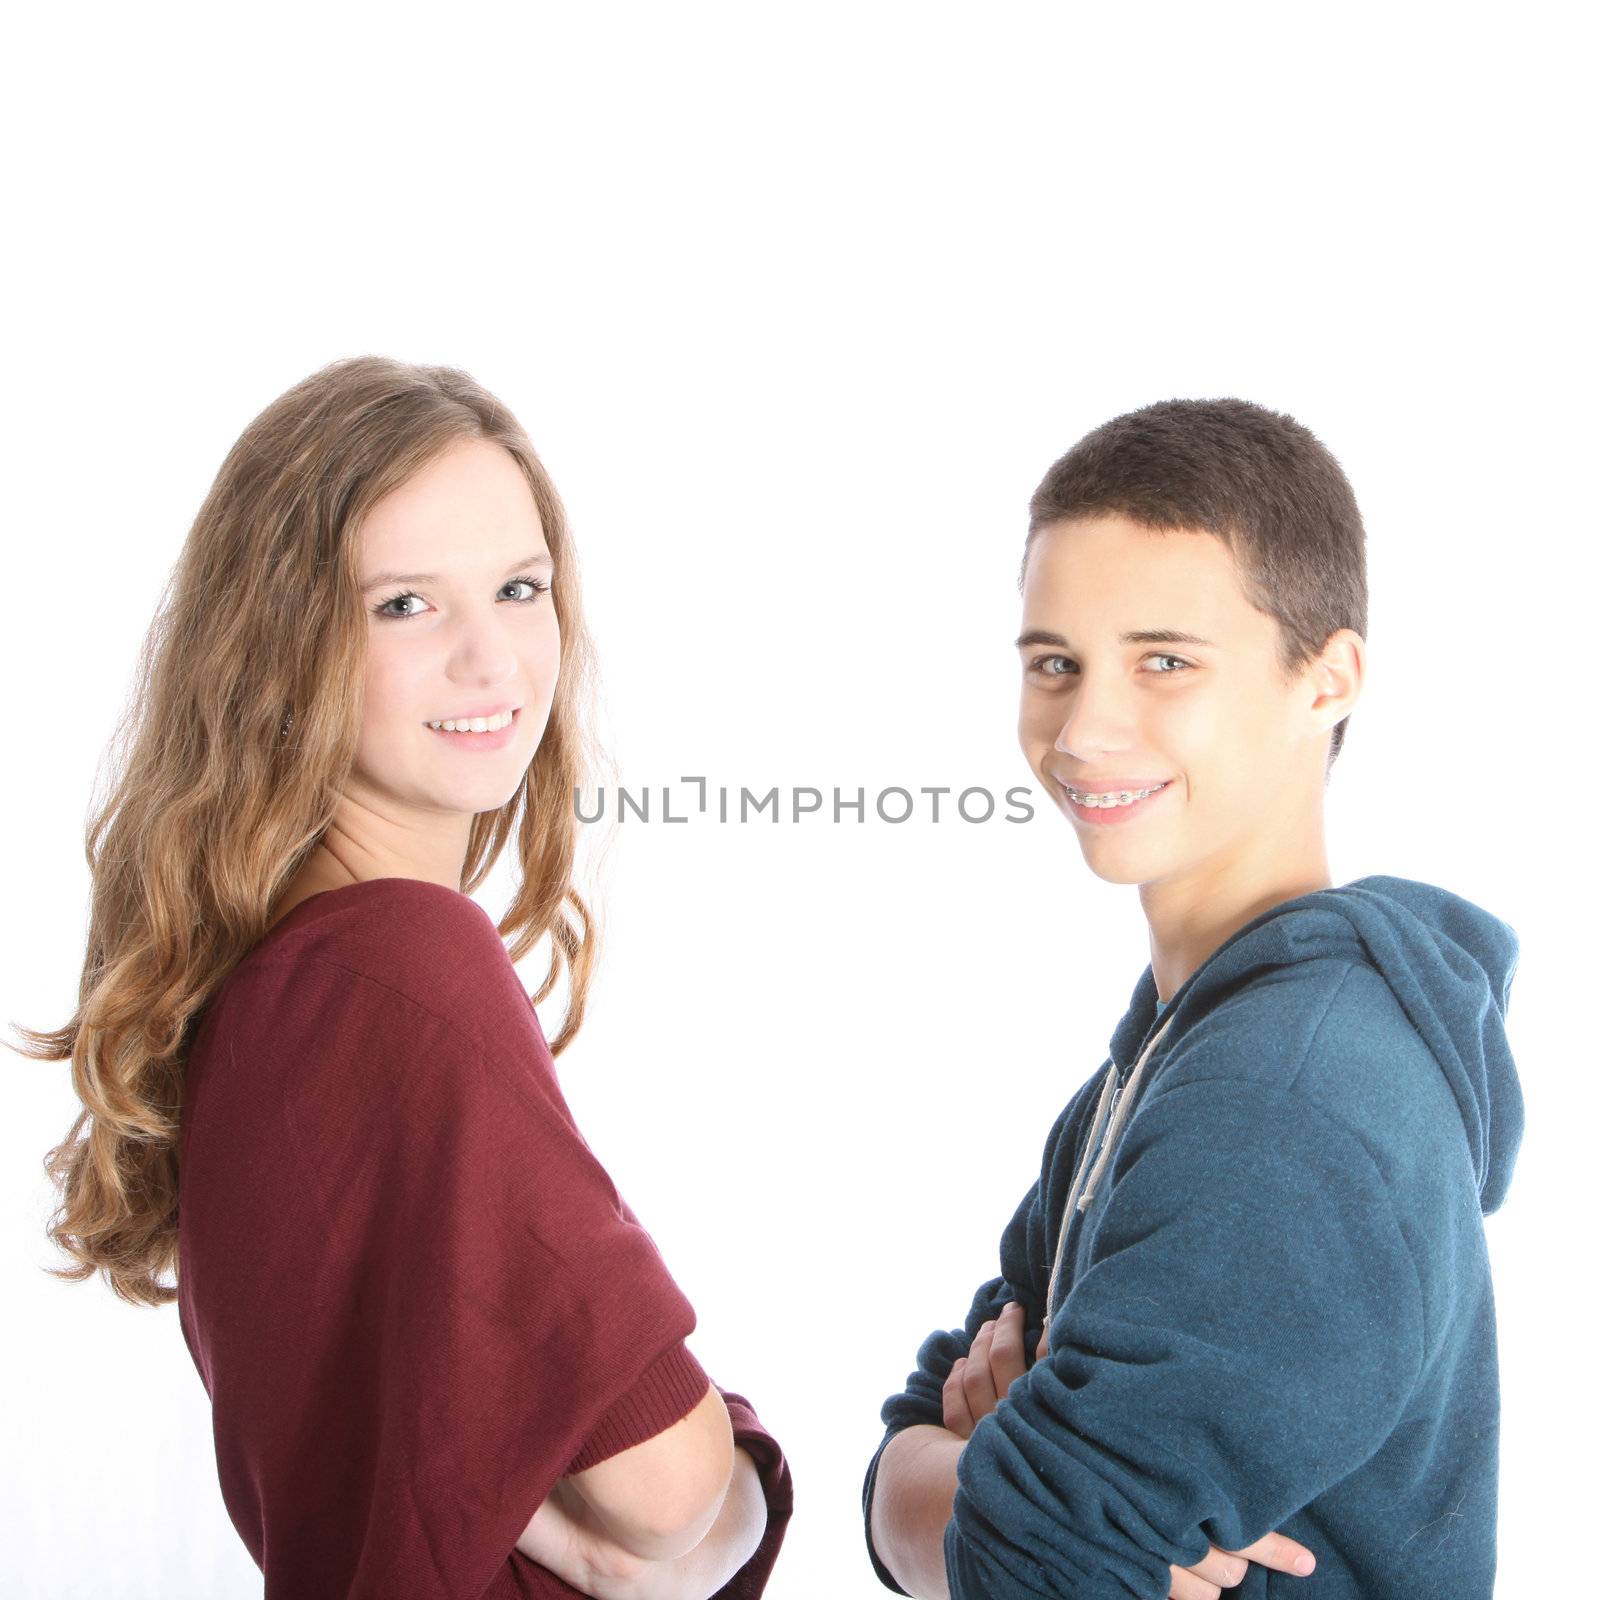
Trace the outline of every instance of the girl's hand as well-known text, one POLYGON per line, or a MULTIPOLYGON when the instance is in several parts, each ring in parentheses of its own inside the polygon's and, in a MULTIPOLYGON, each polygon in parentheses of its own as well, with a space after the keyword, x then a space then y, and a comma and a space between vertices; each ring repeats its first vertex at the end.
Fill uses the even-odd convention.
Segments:
MULTIPOLYGON (((979 1420, 997 1407, 999 1399, 1028 1368, 1023 1353, 1024 1310, 1019 1302, 1009 1302, 998 1319, 984 1323, 973 1340, 968 1355, 955 1362, 943 1388, 944 1427, 968 1439, 979 1420)), ((1207 1556, 1190 1568, 1171 1567, 1172 1579, 1168 1600, 1218 1600, 1223 1589, 1237 1586, 1244 1579, 1250 1561, 1285 1574, 1304 1575, 1314 1568, 1315 1556, 1302 1545, 1274 1531, 1240 1551, 1225 1551, 1212 1546, 1207 1556)), ((1048 1352, 1048 1328, 1043 1330, 1034 1358, 1041 1361, 1048 1352)))

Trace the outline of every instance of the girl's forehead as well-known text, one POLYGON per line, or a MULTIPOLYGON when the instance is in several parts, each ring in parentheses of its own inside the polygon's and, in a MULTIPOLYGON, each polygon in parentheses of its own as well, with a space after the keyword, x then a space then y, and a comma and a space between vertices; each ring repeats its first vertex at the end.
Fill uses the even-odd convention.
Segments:
POLYGON ((416 471, 373 504, 363 520, 363 538, 375 542, 413 533, 443 541, 471 537, 507 523, 539 527, 539 510, 521 465, 504 447, 484 439, 458 439, 418 467, 416 471))

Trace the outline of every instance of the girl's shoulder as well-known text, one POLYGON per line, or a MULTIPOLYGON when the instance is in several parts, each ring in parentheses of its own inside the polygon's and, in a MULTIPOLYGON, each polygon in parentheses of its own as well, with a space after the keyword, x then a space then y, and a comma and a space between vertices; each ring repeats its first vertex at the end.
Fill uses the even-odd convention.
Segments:
POLYGON ((295 905, 235 968, 212 999, 190 1055, 191 1078, 210 1077, 217 1062, 227 1060, 219 1076, 293 1098, 313 1087, 321 1102, 342 1095, 361 1106, 402 1092, 417 1073, 462 1098, 558 1096, 550 1054, 528 994, 490 915, 467 895, 421 879, 372 879, 320 892, 295 905))
POLYGON ((392 877, 367 880, 315 893, 292 908, 244 959, 229 980, 275 977, 261 986, 282 989, 285 969, 332 969, 350 980, 343 987, 357 1004, 364 989, 369 1003, 387 991, 473 1031, 472 1020, 509 1003, 522 1009, 530 1005, 491 915, 470 896, 427 880, 392 877))

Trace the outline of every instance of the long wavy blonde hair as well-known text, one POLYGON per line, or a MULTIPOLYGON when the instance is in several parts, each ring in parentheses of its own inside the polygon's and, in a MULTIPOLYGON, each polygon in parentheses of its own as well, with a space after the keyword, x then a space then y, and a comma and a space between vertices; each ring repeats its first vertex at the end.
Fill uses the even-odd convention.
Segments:
POLYGON ((207 1001, 268 928, 276 901, 323 836, 353 764, 361 716, 367 630, 358 577, 359 531, 372 506, 456 440, 477 437, 503 445, 525 472, 554 562, 553 598, 560 623, 559 677, 543 739, 515 797, 472 821, 461 890, 481 884, 515 831, 521 866, 515 899, 498 925, 514 961, 549 934, 550 968, 534 1002, 548 996, 566 967, 568 1007, 550 1048, 560 1053, 581 1026, 595 950, 594 918, 573 882, 578 829, 573 800, 594 752, 587 726, 594 665, 563 506, 528 437, 509 411, 463 371, 369 356, 336 361, 287 390, 250 424, 228 454, 194 522, 145 639, 128 708, 113 740, 110 794, 91 815, 85 846, 93 887, 77 1014, 56 1032, 17 1028, 24 1056, 70 1062, 82 1110, 44 1165, 61 1196, 47 1233, 77 1264, 51 1272, 78 1281, 100 1270, 124 1301, 157 1306, 176 1298, 177 1241, 178 1145, 186 1052, 207 1001))

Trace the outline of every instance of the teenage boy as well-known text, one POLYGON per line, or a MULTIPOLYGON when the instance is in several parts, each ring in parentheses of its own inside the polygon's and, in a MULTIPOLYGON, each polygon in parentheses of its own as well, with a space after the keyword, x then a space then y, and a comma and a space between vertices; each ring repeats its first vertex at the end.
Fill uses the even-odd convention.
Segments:
POLYGON ((1489 1600, 1495 1563, 1498 1397, 1493 1309, 1483 1221, 1506 1195, 1524 1112, 1503 1022, 1519 944, 1513 928, 1444 888, 1384 875, 1333 887, 1324 844, 1323 789, 1363 682, 1366 597, 1363 526, 1347 480, 1329 452, 1294 419, 1237 400, 1161 402, 1100 426, 1053 466, 1032 498, 1023 573, 1021 741, 1039 784, 1072 822, 1089 869, 1104 881, 1138 885, 1151 951, 1101 1071, 1081 1086, 1048 1134, 1039 1175, 999 1241, 999 1274, 977 1290, 963 1329, 929 1335, 905 1388, 882 1407, 887 1432, 868 1470, 862 1502, 874 1570, 896 1592, 958 1600, 1244 1595, 1489 1600), (1291 1574, 1302 1545, 1316 1557, 1310 1577, 1291 1574))

